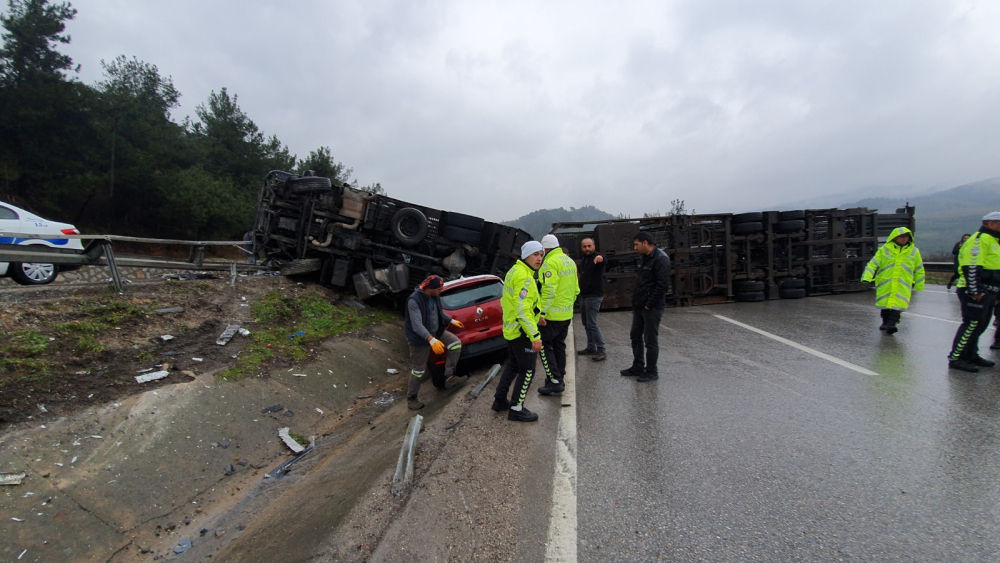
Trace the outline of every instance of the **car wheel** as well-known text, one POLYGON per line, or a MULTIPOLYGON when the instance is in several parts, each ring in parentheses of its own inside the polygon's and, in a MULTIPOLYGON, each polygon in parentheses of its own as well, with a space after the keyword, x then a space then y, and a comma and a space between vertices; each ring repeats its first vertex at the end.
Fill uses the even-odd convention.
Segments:
POLYGON ((743 223, 738 223, 733 226, 733 235, 746 235, 756 233, 763 231, 763 224, 760 222, 747 222, 743 223))
POLYGON ((41 285, 48 284, 54 281, 58 274, 58 269, 54 264, 38 263, 10 263, 10 275, 13 280, 22 285, 41 285))
POLYGON ((413 245, 422 241, 426 236, 428 229, 428 224, 427 217, 419 209, 409 207, 398 210, 393 216, 391 222, 391 229, 394 236, 399 242, 408 245, 413 245))

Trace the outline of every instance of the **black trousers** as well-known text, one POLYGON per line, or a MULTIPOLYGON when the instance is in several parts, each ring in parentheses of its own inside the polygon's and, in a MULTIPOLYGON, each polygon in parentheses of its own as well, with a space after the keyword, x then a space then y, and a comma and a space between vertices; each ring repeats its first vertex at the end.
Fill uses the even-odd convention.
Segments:
POLYGON ((556 321, 546 320, 546 326, 540 327, 541 338, 543 343, 541 354, 542 364, 547 380, 555 380, 562 381, 565 375, 566 359, 566 339, 571 321, 571 320, 556 321))
POLYGON ((529 390, 535 369, 537 354, 532 348, 531 341, 524 335, 516 339, 507 341, 508 351, 507 363, 498 383, 495 394, 495 399, 502 400, 508 400, 508 394, 513 382, 513 395, 509 401, 512 406, 522 406, 529 390))
POLYGON ((631 369, 637 372, 644 371, 651 374, 658 374, 657 362, 659 350, 658 339, 659 325, 664 309, 660 308, 649 309, 642 308, 633 310, 632 323, 630 335, 633 354, 633 362, 631 369))
POLYGON ((965 288, 958 288, 957 293, 960 302, 963 321, 955 336, 951 352, 948 356, 949 360, 963 360, 967 361, 978 356, 978 341, 980 336, 989 325, 992 317, 994 304, 997 298, 996 294, 986 293, 980 301, 975 301, 968 296, 965 288))

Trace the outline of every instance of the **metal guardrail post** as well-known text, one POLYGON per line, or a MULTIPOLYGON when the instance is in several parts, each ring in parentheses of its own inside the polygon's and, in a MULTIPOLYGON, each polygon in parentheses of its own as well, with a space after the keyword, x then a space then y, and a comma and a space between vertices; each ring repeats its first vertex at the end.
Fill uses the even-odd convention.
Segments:
POLYGON ((405 488, 412 480, 414 469, 414 453, 423 418, 421 415, 415 415, 408 425, 394 475, 391 491, 394 496, 400 496, 405 488))
POLYGON ((482 382, 479 383, 469 394, 474 397, 478 397, 485 387, 496 376, 500 369, 500 364, 494 364, 489 372, 482 382))
POLYGON ((110 241, 101 241, 101 245, 107 262, 116 291, 119 293, 123 293, 123 286, 121 278, 111 245, 110 241))

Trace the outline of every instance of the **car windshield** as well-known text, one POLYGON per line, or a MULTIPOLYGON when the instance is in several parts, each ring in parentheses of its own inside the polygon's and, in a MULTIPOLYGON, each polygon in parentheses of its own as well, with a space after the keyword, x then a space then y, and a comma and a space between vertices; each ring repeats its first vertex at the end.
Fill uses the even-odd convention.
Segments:
POLYGON ((442 294, 441 297, 444 308, 448 310, 454 310, 463 308, 500 298, 502 293, 503 284, 496 280, 486 280, 481 283, 475 285, 462 287, 442 294))

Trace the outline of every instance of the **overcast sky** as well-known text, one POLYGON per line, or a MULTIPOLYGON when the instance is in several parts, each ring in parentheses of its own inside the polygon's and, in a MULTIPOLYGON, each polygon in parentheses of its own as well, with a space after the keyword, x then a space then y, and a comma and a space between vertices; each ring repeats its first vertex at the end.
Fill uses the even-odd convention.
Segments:
POLYGON ((381 183, 390 196, 501 222, 541 208, 595 206, 611 213, 666 212, 675 198, 700 212, 741 211, 827 193, 883 186, 948 187, 1000 175, 1000 3, 992 1, 844 0, 829 1, 705 0, 638 2, 398 1, 328 2, 71 0, 79 14, 67 27, 73 43, 61 48, 83 67, 79 78, 90 85, 101 79, 101 63, 122 54, 154 64, 183 94, 174 118, 195 117, 194 108, 224 86, 265 133, 274 134, 301 158, 320 146, 330 146, 336 160, 350 166, 360 184, 381 183))

